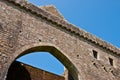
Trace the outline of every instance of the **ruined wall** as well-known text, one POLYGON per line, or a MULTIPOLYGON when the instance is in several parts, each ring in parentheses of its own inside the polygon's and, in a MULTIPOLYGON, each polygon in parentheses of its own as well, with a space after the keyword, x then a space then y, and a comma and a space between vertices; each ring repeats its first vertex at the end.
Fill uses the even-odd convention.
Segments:
POLYGON ((120 56, 119 49, 118 49, 103 41, 95 37, 90 34, 75 27, 68 23, 62 19, 53 16, 43 10, 36 7, 26 2, 20 2, 20 0, 0 0, 0 80, 5 80, 7 72, 7 70, 12 62, 14 60, 18 57, 24 54, 24 51, 30 52, 37 51, 48 51, 60 60, 66 67, 68 69, 75 80, 107 80, 105 79, 112 80, 119 80, 120 78, 120 56))
POLYGON ((43 70, 37 69, 34 68, 27 65, 23 65, 29 72, 31 76, 31 79, 34 80, 65 80, 64 77, 53 74, 43 70))
POLYGON ((36 67, 32 67, 23 63, 21 63, 17 61, 13 62, 9 69, 7 76, 8 76, 7 79, 8 80, 54 80, 52 79, 57 80, 65 80, 64 77, 53 74, 43 70, 35 68, 36 67))

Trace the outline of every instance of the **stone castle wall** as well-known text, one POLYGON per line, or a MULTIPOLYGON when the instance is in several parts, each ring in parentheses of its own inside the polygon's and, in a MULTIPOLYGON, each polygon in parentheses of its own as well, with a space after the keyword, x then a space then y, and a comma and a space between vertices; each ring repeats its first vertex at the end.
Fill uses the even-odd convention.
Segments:
POLYGON ((63 63, 75 80, 107 80, 105 79, 112 80, 119 80, 120 78, 120 50, 113 46, 90 34, 75 27, 63 20, 58 17, 46 12, 46 11, 31 4, 20 0, 0 0, 0 80, 5 80, 7 76, 6 75, 11 63, 17 58, 30 52, 39 51, 48 51, 63 63))
POLYGON ((17 61, 16 61, 13 63, 12 64, 10 67, 9 72, 8 70, 8 75, 6 76, 8 76, 6 80, 54 80, 52 79, 57 80, 65 80, 64 77, 56 75, 57 74, 53 74, 49 72, 39 69, 36 68, 25 64, 21 63, 17 61))

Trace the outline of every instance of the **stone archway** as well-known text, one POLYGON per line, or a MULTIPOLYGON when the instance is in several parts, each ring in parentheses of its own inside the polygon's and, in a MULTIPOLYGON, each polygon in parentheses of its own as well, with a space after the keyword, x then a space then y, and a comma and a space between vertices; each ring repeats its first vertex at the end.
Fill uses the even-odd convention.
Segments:
POLYGON ((41 44, 31 44, 23 47, 14 53, 14 57, 12 61, 9 63, 12 63, 8 66, 10 67, 10 65, 18 58, 26 54, 28 54, 32 52, 43 51, 49 52, 55 57, 67 68, 69 72, 72 76, 74 80, 79 80, 78 75, 78 70, 77 69, 72 62, 67 56, 68 55, 64 54, 65 53, 61 51, 63 50, 61 50, 57 47, 55 45, 43 43, 39 43, 41 44))

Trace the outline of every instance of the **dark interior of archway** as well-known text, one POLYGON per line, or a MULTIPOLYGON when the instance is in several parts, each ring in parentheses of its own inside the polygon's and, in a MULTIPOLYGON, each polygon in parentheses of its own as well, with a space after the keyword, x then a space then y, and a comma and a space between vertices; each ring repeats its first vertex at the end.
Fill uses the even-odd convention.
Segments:
POLYGON ((71 74, 69 72, 68 75, 68 80, 74 80, 71 74))
POLYGON ((6 80, 31 80, 29 72, 27 71, 25 67, 21 66, 22 65, 18 62, 16 61, 12 63, 8 71, 7 77, 6 80))
POLYGON ((74 80, 71 74, 68 72, 68 80, 74 80))

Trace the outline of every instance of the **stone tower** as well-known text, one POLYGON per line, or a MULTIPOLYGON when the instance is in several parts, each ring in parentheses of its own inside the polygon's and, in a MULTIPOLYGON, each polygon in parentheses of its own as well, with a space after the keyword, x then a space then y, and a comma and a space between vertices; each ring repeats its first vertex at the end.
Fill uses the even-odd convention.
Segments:
POLYGON ((24 77, 22 78, 27 77, 28 80, 39 80, 39 76, 43 75, 42 76, 44 80, 49 80, 46 78, 53 78, 49 76, 54 76, 53 79, 48 79, 51 80, 65 80, 116 80, 120 80, 120 50, 117 48, 106 42, 87 32, 78 28, 71 24, 66 21, 57 11, 53 6, 45 7, 38 7, 24 0, 0 0, 0 80, 6 80, 9 78, 8 74, 17 73, 15 69, 13 72, 13 68, 16 69, 15 65, 16 66, 18 66, 17 69, 24 69, 23 72, 28 73, 23 76, 21 75, 17 76, 20 77, 24 77), (67 71, 65 72, 68 78, 62 76, 58 76, 41 70, 39 70, 27 65, 19 63, 20 62, 15 62, 16 59, 22 56, 31 52, 35 52, 36 51, 45 51, 49 52, 54 56, 60 61, 62 62, 65 67, 66 67, 67 71), (46 76, 48 77, 43 77, 46 76))

